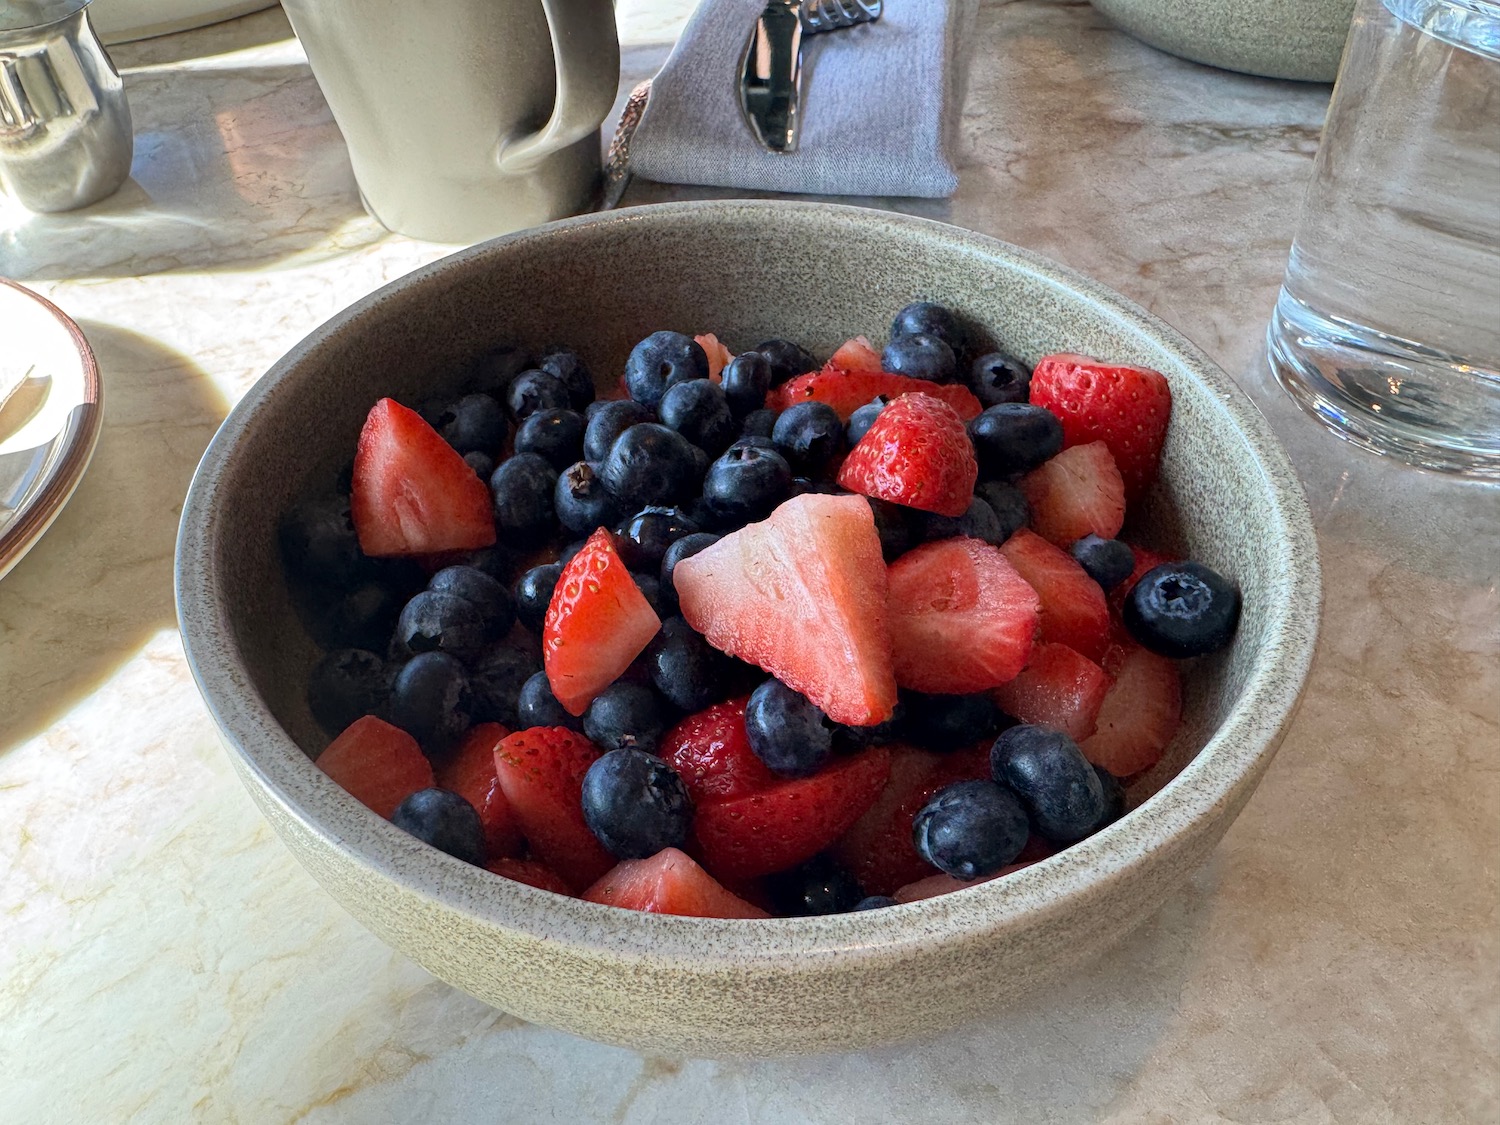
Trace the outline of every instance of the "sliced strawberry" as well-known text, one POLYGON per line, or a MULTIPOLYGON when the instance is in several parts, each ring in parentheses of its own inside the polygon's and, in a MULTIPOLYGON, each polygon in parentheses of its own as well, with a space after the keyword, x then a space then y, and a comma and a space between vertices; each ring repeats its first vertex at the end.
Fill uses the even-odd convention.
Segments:
POLYGON ((899 904, 919 901, 993 881, 1030 866, 1028 862, 1017 862, 1006 866, 993 875, 967 881, 942 873, 933 874, 899 888, 892 895, 899 904))
POLYGON ((953 517, 963 515, 971 503, 978 470, 974 452, 961 417, 946 403, 924 394, 905 394, 884 409, 845 460, 838 475, 838 484, 852 491, 926 511, 953 517))
POLYGON ((1099 710, 1096 733, 1079 743, 1088 760, 1118 777, 1128 777, 1155 766, 1180 725, 1182 698, 1180 673, 1175 661, 1131 644, 1112 648, 1106 656, 1105 668, 1115 679, 1099 710))
POLYGON ((359 437, 352 475, 351 513, 362 551, 371 556, 413 555, 490 546, 497 538, 488 488, 461 456, 415 412, 386 397, 372 406, 359 437))
POLYGON ((541 889, 572 897, 576 897, 573 889, 559 876, 544 864, 534 860, 524 860, 508 857, 493 858, 485 868, 497 875, 541 889))
POLYGON ((847 341, 836 350, 825 365, 823 371, 843 373, 882 373, 881 356, 865 336, 857 336, 847 341))
POLYGON ((899 557, 888 569, 888 605, 897 682, 902 687, 930 693, 965 694, 988 690, 1013 678, 1026 665, 1038 624, 1040 603, 1036 593, 998 549, 976 538, 955 538, 926 544, 899 557))
POLYGON ((1077 540, 1091 533, 1107 540, 1115 538, 1123 525, 1126 507, 1124 482, 1108 448, 1102 441, 1067 448, 1021 479, 1019 485, 1032 512, 1031 526, 1035 532, 1055 545, 1065 549, 1077 540))
POLYGON ((705 867, 721 878, 732 880, 748 879, 787 869, 812 857, 838 839, 875 801, 885 784, 891 767, 888 748, 878 747, 836 760, 811 778, 783 781, 763 791, 727 800, 702 802, 697 806, 693 830, 697 851, 705 867))
POLYGON ((1110 617, 1103 591, 1071 555, 1027 529, 1020 529, 998 548, 1039 596, 1041 607, 1037 641, 1065 644, 1093 660, 1101 659, 1110 641, 1110 617))
POLYGON ((675 848, 666 848, 650 858, 621 862, 591 886, 582 897, 588 901, 639 911, 710 918, 746 919, 770 917, 768 913, 730 892, 687 855, 675 848))
POLYGON ((1030 401, 1051 411, 1062 421, 1065 448, 1103 440, 1112 454, 1132 500, 1140 496, 1155 479, 1171 413, 1171 391, 1165 376, 1153 369, 1127 365, 1115 365, 1075 354, 1045 356, 1034 368, 1030 389, 1030 401))
POLYGON ((890 718, 897 698, 886 615, 886 572, 869 504, 860 497, 807 494, 783 503, 766 521, 745 527, 677 564, 672 577, 684 618, 717 648, 758 665, 808 697, 836 722, 871 726, 890 718))
POLYGON ((465 737, 455 757, 437 773, 437 784, 461 795, 475 807, 484 829, 487 856, 493 859, 518 855, 524 845, 520 829, 500 786, 495 765, 495 749, 510 732, 499 723, 483 723, 471 729, 465 737))
POLYGON ((1113 615, 1118 619, 1122 613, 1124 602, 1130 591, 1145 573, 1161 564, 1180 560, 1180 556, 1159 552, 1152 549, 1131 544, 1135 565, 1131 575, 1112 590, 1108 596, 1108 604, 1113 615))
POLYGON ((659 753, 678 772, 695 803, 713 799, 726 799, 769 788, 780 780, 750 748, 745 723, 746 696, 714 705, 682 720, 665 735, 660 744, 659 753))
POLYGON ((847 421, 853 411, 881 394, 893 399, 905 394, 920 393, 945 401, 966 422, 982 411, 982 403, 966 388, 956 384, 939 384, 902 375, 860 371, 846 372, 830 368, 799 376, 771 390, 766 400, 770 409, 783 410, 799 402, 808 401, 822 402, 832 407, 842 420, 847 421))
POLYGON ((1101 667, 1070 648, 1059 644, 1038 644, 1026 668, 1013 680, 994 691, 993 698, 1004 711, 1023 722, 1048 725, 1060 729, 1079 743, 1094 733, 1102 704, 1110 686, 1110 677, 1101 667))
POLYGON ((572 886, 588 886, 616 862, 587 828, 581 809, 582 780, 589 767, 600 756, 597 749, 584 735, 559 727, 537 727, 507 735, 495 749, 495 764, 499 783, 529 845, 531 852, 572 886))
POLYGON ((660 620, 617 553, 610 532, 599 527, 562 570, 547 611, 543 631, 544 666, 555 697, 571 715, 582 715, 593 697, 616 680, 660 629, 660 620))
POLYGON ((374 716, 365 716, 351 724, 323 750, 315 764, 350 794, 381 816, 389 818, 404 799, 413 792, 434 786, 433 771, 415 739, 405 731, 374 716))
POLYGON ((703 334, 695 337, 696 342, 703 348, 708 359, 709 367, 709 379, 714 382, 720 382, 722 370, 734 357, 726 346, 713 334, 703 334))

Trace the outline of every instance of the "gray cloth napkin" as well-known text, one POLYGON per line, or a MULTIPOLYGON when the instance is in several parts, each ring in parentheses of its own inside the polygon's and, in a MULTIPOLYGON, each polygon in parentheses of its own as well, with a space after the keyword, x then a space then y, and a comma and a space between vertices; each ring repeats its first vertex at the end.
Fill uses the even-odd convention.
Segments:
POLYGON ((951 196, 958 182, 950 150, 962 87, 961 48, 975 5, 973 0, 887 0, 879 22, 804 38, 800 139, 795 154, 773 154, 761 148, 741 115, 738 92, 742 55, 764 0, 702 0, 652 87, 628 153, 631 174, 662 182, 815 194, 935 197, 951 196))

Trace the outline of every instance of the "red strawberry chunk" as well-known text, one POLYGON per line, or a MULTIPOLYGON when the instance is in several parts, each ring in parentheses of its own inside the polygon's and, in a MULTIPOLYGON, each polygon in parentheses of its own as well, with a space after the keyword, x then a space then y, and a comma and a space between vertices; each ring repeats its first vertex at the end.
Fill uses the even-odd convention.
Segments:
POLYGON ((1087 759, 1118 777, 1128 777, 1155 766, 1180 726, 1182 700, 1180 672, 1174 661, 1133 644, 1110 649, 1104 667, 1115 679, 1098 713, 1097 731, 1079 744, 1087 759))
POLYGON ((389 818, 401 802, 414 791, 434 786, 433 771, 415 739, 408 733, 374 716, 366 716, 355 721, 325 748, 315 761, 318 767, 354 797, 381 816, 389 818))
POLYGON ((1110 364, 1077 354, 1059 354, 1042 358, 1033 370, 1029 401, 1053 412, 1062 422, 1065 448, 1103 440, 1114 457, 1131 500, 1138 498, 1155 479, 1170 417, 1172 401, 1169 384, 1162 373, 1144 367, 1110 364))
POLYGON ((587 901, 647 912, 711 918, 744 919, 770 917, 768 913, 735 895, 720 884, 691 858, 676 848, 666 848, 648 859, 623 861, 593 884, 582 897, 587 901))
POLYGON ((848 490, 926 511, 954 517, 964 514, 971 503, 978 470, 974 452, 961 417, 946 402, 924 394, 905 394, 886 407, 844 461, 837 482, 848 490))
POLYGON ((1101 659, 1110 642, 1110 617, 1104 593, 1072 556, 1028 529, 1020 529, 998 549, 1036 592, 1040 600, 1040 619, 1037 641, 1065 644, 1093 660, 1101 659))
POLYGON ((495 543, 496 533, 488 488, 461 456, 415 412, 386 397, 372 407, 359 437, 352 476, 351 513, 362 551, 371 556, 400 556, 479 548, 495 543))
POLYGON ((523 845, 521 831, 500 786, 495 765, 495 749, 510 732, 499 723, 485 723, 472 728, 465 737, 455 757, 437 773, 437 784, 464 797, 478 811, 484 830, 487 857, 493 858, 519 855, 523 845))
POLYGON ((671 764, 681 777, 695 803, 713 799, 726 799, 769 788, 780 781, 751 749, 745 727, 746 696, 714 705, 682 720, 663 737, 659 750, 660 756, 671 764))
POLYGON ((891 717, 897 699, 886 613, 886 572, 870 506, 861 497, 808 494, 785 502, 764 522, 747 526, 677 564, 673 578, 683 617, 716 648, 762 667, 809 698, 835 721, 853 725, 875 725, 891 717))
POLYGON ((900 557, 888 570, 888 604, 897 682, 901 687, 932 693, 965 694, 988 690, 1013 678, 1026 664, 1038 625, 1040 603, 1036 593, 998 549, 974 538, 957 538, 925 544, 900 557))
POLYGON ((581 798, 583 777, 600 752, 584 735, 559 727, 537 727, 507 735, 496 748, 494 757, 498 781, 533 854, 572 886, 587 886, 614 865, 614 859, 599 843, 582 819, 581 798))
POLYGON ((1006 866, 995 874, 972 880, 961 880, 943 873, 934 874, 899 888, 892 895, 899 904, 914 902, 979 885, 1002 878, 1031 865, 1027 862, 1017 862, 1006 866))
POLYGON ((571 897, 575 896, 574 890, 546 865, 534 860, 523 860, 510 857, 500 857, 491 860, 485 868, 497 875, 544 890, 571 897))
POLYGON ((856 336, 839 347, 829 359, 823 370, 842 373, 882 373, 881 356, 865 336, 856 336))
POLYGON ((1102 705, 1110 686, 1110 677, 1101 667, 1065 645, 1039 644, 1026 668, 1011 682, 995 690, 992 697, 1004 711, 1025 723, 1044 724, 1061 730, 1079 743, 1094 733, 1102 705))
POLYGON ((846 422, 853 411, 881 395, 893 399, 906 394, 921 393, 945 402, 966 422, 982 411, 982 404, 967 388, 954 384, 945 385, 901 375, 870 371, 843 371, 830 368, 799 376, 771 390, 766 400, 770 409, 783 410, 799 402, 810 401, 824 402, 846 422))
POLYGON ((1023 478, 1019 485, 1031 509, 1033 530, 1053 544, 1064 549, 1090 533, 1106 539, 1115 539, 1123 525, 1126 507, 1124 482, 1108 448, 1102 441, 1067 448, 1023 478))
POLYGON ((600 527, 562 570, 547 611, 543 632, 544 667, 555 697, 570 714, 581 716, 594 697, 620 676, 660 629, 660 621, 617 553, 610 532, 600 527))
POLYGON ((696 809, 693 831, 698 856, 707 870, 726 880, 748 879, 788 869, 822 851, 847 831, 877 799, 889 776, 890 752, 883 746, 836 760, 811 778, 782 781, 768 789, 733 799, 701 802, 696 809))
POLYGON ((1152 549, 1131 544, 1135 565, 1131 575, 1108 594, 1108 604, 1113 615, 1118 619, 1122 612, 1124 602, 1130 591, 1145 573, 1159 565, 1169 562, 1179 561, 1180 556, 1159 552, 1152 549))

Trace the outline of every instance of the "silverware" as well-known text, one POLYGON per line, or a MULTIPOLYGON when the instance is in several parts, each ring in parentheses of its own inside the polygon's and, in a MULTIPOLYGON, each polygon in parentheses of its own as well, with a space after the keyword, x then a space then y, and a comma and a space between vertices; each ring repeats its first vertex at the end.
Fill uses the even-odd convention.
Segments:
POLYGON ((791 153, 796 150, 801 76, 802 5, 800 0, 768 0, 751 34, 744 57, 740 90, 742 111, 754 134, 765 148, 775 153, 791 153))
POLYGON ((883 11, 883 0, 818 0, 804 8, 801 14, 801 21, 804 35, 838 30, 864 23, 878 21, 883 11))

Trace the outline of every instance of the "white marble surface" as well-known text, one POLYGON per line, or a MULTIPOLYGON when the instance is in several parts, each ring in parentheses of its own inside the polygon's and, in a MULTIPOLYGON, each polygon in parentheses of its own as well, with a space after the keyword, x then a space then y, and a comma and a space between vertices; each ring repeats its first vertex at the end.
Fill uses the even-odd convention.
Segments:
MULTIPOLYGON (((852 1121, 1399 1122, 1500 1121, 1500 492, 1390 465, 1331 439, 1267 384, 1261 342, 1328 91, 1241 77, 1166 58, 1110 30, 1085 4, 987 0, 979 14, 958 196, 946 203, 894 204, 1033 247, 1101 278, 1184 330, 1245 386, 1282 434, 1309 489, 1324 552, 1328 610, 1307 701, 1264 785, 1204 870, 1128 943, 1054 995, 932 1043, 856 1055, 756 1064, 652 1060, 521 1023, 453 991, 380 944, 333 904, 275 840, 235 781, 184 666, 172 612, 170 560, 181 499, 198 456, 230 404, 284 350, 339 307, 445 250, 388 235, 362 214, 339 136, 279 12, 116 50, 137 120, 134 180, 116 199, 76 215, 35 220, 0 206, 0 271, 35 287, 79 319, 98 353, 107 389, 106 424, 94 466, 52 531, 0 586, 0 1122, 852 1121)), ((627 85, 656 66, 685 14, 685 2, 621 0, 627 85)), ((626 202, 717 194, 636 184, 626 202)))

